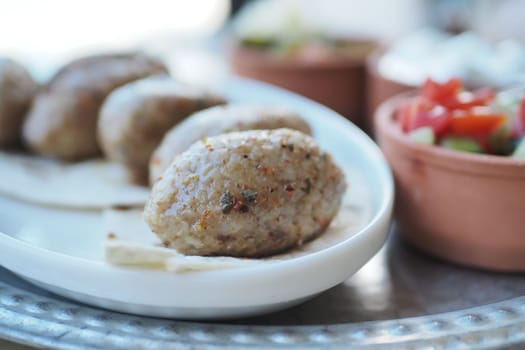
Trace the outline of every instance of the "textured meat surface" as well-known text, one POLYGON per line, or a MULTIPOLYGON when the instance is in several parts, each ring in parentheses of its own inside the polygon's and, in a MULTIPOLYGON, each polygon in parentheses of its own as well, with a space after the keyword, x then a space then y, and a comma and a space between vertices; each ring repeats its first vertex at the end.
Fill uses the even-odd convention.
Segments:
POLYGON ((312 138, 300 132, 288 129, 262 130, 229 133, 197 142, 186 151, 178 156, 154 186, 144 213, 144 219, 165 245, 188 255, 219 255, 243 257, 258 257, 271 255, 302 244, 324 232, 338 211, 346 187, 343 173, 328 154, 320 149, 312 138))
POLYGON ((0 58, 0 147, 9 147, 18 144, 21 138, 21 131, 24 119, 29 108, 38 86, 24 67, 9 58, 0 58))
POLYGON ((129 82, 151 75, 168 73, 166 67, 158 59, 139 53, 115 55, 102 55, 87 57, 71 62, 60 70, 37 96, 26 120, 23 131, 24 140, 34 152, 69 160, 75 160, 91 157, 100 154, 100 148, 97 141, 96 129, 99 109, 107 95, 114 89, 129 82))
POLYGON ((154 182, 169 165, 176 155, 180 154, 195 142, 205 137, 209 137, 236 131, 288 128, 297 130, 307 134, 312 134, 309 125, 295 112, 286 108, 254 105, 231 104, 207 109, 194 114, 184 121, 174 127, 167 133, 159 146, 155 151, 150 162, 150 184, 154 182))
POLYGON ((115 90, 108 96, 101 109, 98 127, 98 135, 101 146, 106 156, 110 159, 123 164, 131 170, 136 180, 140 182, 147 182, 148 174, 148 167, 151 155, 169 129, 196 111, 213 106, 226 103, 226 100, 222 97, 204 90, 179 83, 170 77, 152 76, 123 86, 115 90))

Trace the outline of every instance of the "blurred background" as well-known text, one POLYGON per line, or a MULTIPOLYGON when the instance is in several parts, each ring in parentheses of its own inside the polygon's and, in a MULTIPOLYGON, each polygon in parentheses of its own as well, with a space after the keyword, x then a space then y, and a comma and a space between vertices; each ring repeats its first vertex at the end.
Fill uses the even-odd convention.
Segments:
POLYGON ((14 58, 25 64, 40 82, 44 82, 61 64, 75 57, 97 52, 134 49, 139 48, 161 56, 166 60, 176 78, 196 84, 208 84, 231 73, 268 81, 302 93, 332 107, 364 127, 367 123, 366 118, 381 101, 392 94, 418 85, 428 75, 442 81, 451 76, 460 76, 472 86, 483 85, 507 86, 523 80, 525 69, 525 32, 522 28, 525 20, 525 2, 518 0, 371 0, 367 1, 347 0, 193 0, 85 1, 47 0, 0 0, 0 54, 14 58), (329 97, 315 89, 311 85, 329 87, 329 97), (345 81, 333 81, 335 75, 344 76, 345 81), (301 67, 293 72, 290 66, 301 67))

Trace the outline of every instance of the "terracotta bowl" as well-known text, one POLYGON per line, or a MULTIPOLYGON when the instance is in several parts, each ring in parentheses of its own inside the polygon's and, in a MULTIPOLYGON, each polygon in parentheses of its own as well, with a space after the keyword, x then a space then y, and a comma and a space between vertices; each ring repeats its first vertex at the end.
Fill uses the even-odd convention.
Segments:
POLYGON ((525 160, 517 160, 500 156, 482 155, 453 151, 434 146, 421 145, 410 141, 402 131, 395 117, 395 108, 408 96, 405 94, 389 99, 380 106, 374 117, 376 135, 380 146, 386 157, 393 171, 396 187, 395 214, 401 233, 409 242, 430 254, 456 263, 485 269, 505 271, 525 271, 525 160))
POLYGON ((263 50, 243 47, 236 45, 231 50, 230 61, 232 70, 236 74, 276 85, 303 95, 329 107, 340 113, 359 126, 361 126, 366 107, 365 98, 365 59, 345 58, 340 57, 323 61, 288 58, 284 59, 263 50))
POLYGON ((389 98, 398 94, 416 89, 417 86, 392 80, 385 77, 379 72, 378 67, 379 61, 386 51, 387 47, 380 47, 373 51, 368 57, 366 63, 366 68, 367 90, 366 113, 367 117, 364 122, 365 128, 370 131, 373 131, 373 117, 376 110, 380 104, 389 98))

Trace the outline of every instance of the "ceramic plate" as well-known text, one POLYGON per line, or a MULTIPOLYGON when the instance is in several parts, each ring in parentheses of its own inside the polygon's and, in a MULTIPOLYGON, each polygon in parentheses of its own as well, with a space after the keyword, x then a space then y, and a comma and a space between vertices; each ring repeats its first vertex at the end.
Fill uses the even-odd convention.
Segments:
POLYGON ((316 295, 345 280, 367 262, 384 243, 390 221, 393 198, 393 186, 391 174, 381 153, 372 141, 354 125, 325 107, 298 96, 270 86, 241 79, 229 78, 217 87, 233 101, 285 105, 293 108, 303 115, 311 125, 315 137, 323 148, 329 151, 355 182, 350 184, 350 191, 366 192, 362 204, 370 207, 370 216, 362 228, 346 236, 339 241, 321 250, 292 258, 240 268, 186 273, 177 273, 144 269, 117 267, 106 264, 103 258, 105 233, 102 226, 101 212, 59 209, 37 206, 0 196, 0 264, 24 278, 55 293, 89 304, 115 310, 144 315, 195 319, 236 317, 258 314, 288 307, 316 295))

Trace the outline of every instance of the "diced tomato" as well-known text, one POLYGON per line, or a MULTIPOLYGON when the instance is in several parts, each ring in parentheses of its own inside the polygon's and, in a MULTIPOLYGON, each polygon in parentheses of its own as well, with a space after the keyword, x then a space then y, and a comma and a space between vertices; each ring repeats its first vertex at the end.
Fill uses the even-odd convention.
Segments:
POLYGON ((415 130, 422 127, 431 127, 436 135, 442 135, 446 130, 451 116, 447 109, 437 104, 433 103, 426 98, 421 97, 417 97, 405 104, 398 110, 398 117, 401 123, 403 131, 408 132, 415 130))
POLYGON ((491 102, 495 98, 496 93, 493 89, 487 88, 479 89, 473 92, 463 91, 463 87, 461 81, 457 78, 451 78, 448 82, 441 84, 430 79, 427 79, 421 90, 421 96, 425 97, 431 101, 450 109, 469 109, 476 106, 484 106, 491 102))
POLYGON ((504 115, 491 112, 488 108, 474 108, 468 111, 455 111, 450 121, 450 131, 455 134, 468 135, 487 135, 494 131, 505 123, 506 118, 504 115))
POLYGON ((457 95, 445 102, 446 107, 452 109, 460 109, 464 110, 479 106, 486 106, 495 98, 496 92, 492 89, 488 88, 484 88, 473 92, 463 91, 457 94, 457 95))
POLYGON ((432 101, 446 106, 445 102, 457 95, 463 88, 461 80, 457 78, 451 78, 450 80, 442 84, 435 81, 431 79, 427 79, 421 89, 420 95, 432 101))

